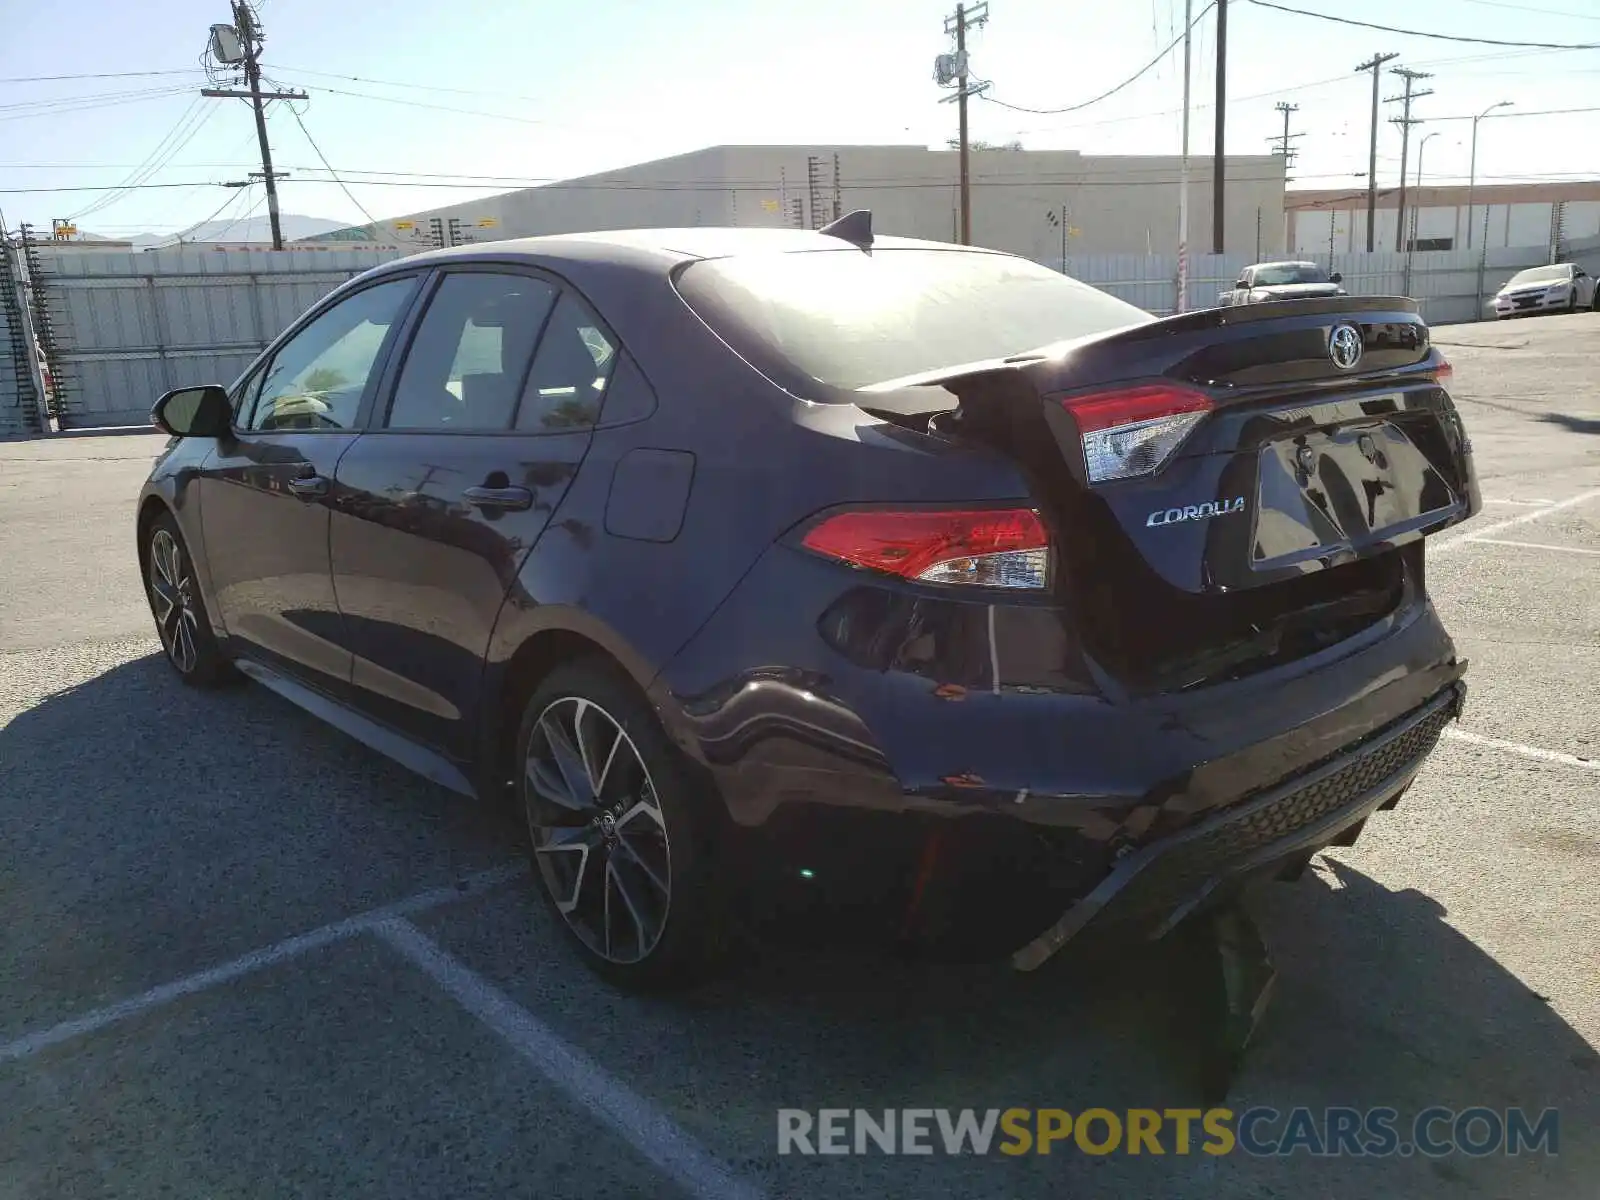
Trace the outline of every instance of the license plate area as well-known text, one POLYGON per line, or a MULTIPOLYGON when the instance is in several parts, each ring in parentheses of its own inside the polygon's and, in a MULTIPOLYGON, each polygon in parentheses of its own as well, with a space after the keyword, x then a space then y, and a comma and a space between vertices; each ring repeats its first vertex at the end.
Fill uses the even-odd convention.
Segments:
POLYGON ((1252 566, 1257 571, 1271 571, 1332 558, 1358 556, 1410 540, 1461 506, 1457 491, 1414 443, 1397 420, 1376 420, 1305 432, 1266 443, 1259 452, 1252 566))

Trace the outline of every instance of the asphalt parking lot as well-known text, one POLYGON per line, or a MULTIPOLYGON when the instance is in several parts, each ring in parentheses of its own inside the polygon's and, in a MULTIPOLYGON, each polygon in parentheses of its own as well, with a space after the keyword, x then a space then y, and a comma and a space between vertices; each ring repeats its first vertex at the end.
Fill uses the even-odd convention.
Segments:
POLYGON ((1273 885, 1257 906, 1282 978, 1229 1105, 1559 1109, 1559 1155, 1357 1158, 1086 1154, 1064 1145, 1048 1156, 779 1156, 775 1136, 778 1108, 1187 1107, 1198 1103, 1181 1063, 1192 982, 1159 952, 1036 974, 886 959, 863 950, 791 945, 740 961, 724 981, 673 1000, 632 998, 609 991, 581 968, 540 906, 503 822, 394 766, 254 686, 201 695, 181 687, 161 661, 133 563, 131 499, 162 441, 146 434, 0 444, 0 1197, 866 1196, 1473 1197, 1567 1200, 1595 1194, 1600 1174, 1600 401, 1600 313, 1438 330, 1481 469, 1484 514, 1435 542, 1429 586, 1472 667, 1468 710, 1398 809, 1375 820, 1356 848, 1329 852, 1299 884, 1273 885))

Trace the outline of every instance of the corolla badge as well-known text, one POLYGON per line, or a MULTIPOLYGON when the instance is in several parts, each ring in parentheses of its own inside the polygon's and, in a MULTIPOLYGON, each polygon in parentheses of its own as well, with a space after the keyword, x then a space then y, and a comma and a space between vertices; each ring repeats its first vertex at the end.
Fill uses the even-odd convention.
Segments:
POLYGON ((1358 328, 1351 324, 1340 324, 1331 331, 1329 342, 1329 356, 1334 365, 1341 370, 1352 370, 1360 363, 1364 347, 1362 334, 1358 328))
POLYGON ((1245 498, 1241 496, 1231 499, 1154 511, 1148 515, 1145 523, 1148 528, 1233 514, 1243 511, 1245 507, 1245 498))

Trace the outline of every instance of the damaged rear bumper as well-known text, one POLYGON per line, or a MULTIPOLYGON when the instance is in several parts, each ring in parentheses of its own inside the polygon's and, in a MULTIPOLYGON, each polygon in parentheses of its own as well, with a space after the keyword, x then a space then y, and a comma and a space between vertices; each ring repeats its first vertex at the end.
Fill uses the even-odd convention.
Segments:
POLYGON ((1091 892, 1071 905, 1058 921, 1011 956, 1014 967, 1027 972, 1038 968, 1068 942, 1086 932, 1130 931, 1134 937, 1159 938, 1230 884, 1263 873, 1299 855, 1325 847, 1379 809, 1393 804, 1419 771, 1447 724, 1459 716, 1465 697, 1465 684, 1458 680, 1409 713, 1323 764, 1297 775, 1177 833, 1128 854, 1091 892))

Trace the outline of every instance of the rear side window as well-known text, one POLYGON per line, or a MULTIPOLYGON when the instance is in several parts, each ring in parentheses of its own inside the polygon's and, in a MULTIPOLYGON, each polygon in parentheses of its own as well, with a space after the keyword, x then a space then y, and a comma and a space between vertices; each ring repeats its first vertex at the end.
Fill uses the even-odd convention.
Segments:
POLYGON ((840 388, 857 389, 962 364, 1021 353, 1063 341, 1148 322, 1154 318, 1142 310, 1048 268, 1010 256, 954 250, 885 249, 868 252, 849 250, 741 256, 692 262, 678 277, 678 288, 693 310, 736 348, 753 341, 821 383, 840 388))
POLYGON ((502 431, 510 427, 520 385, 541 328, 557 296, 554 285, 528 276, 459 271, 445 277, 432 298, 411 345, 398 380, 386 425, 395 430, 502 431))
POLYGON ((563 293, 550 318, 532 364, 517 414, 516 429, 528 432, 554 432, 591 427, 598 421, 600 410, 619 355, 614 338, 584 304, 569 292, 563 293))

